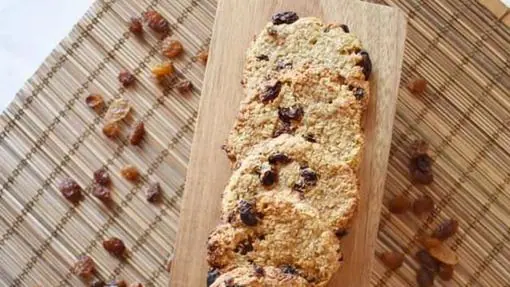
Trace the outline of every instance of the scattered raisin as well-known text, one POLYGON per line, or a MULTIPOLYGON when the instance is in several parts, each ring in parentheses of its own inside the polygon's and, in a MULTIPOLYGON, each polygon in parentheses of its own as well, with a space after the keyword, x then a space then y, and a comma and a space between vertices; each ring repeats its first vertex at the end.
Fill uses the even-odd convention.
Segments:
POLYGON ((109 188, 103 186, 97 185, 99 186, 94 186, 92 193, 93 195, 102 201, 110 201, 111 199, 111 192, 109 188))
POLYGON ((295 275, 299 273, 298 272, 296 268, 294 266, 290 265, 284 265, 279 268, 281 269, 283 273, 287 274, 291 274, 295 275))
POLYGON ((367 51, 363 50, 361 50, 359 54, 361 55, 362 59, 360 63, 359 63, 362 67, 363 74, 365 75, 365 80, 368 80, 370 76, 372 69, 372 65, 371 60, 367 51))
POLYGON ((88 96, 87 96, 85 100, 86 103, 88 107, 89 107, 95 110, 94 111, 98 112, 102 110, 104 106, 104 100, 102 96, 98 94, 92 94, 88 96))
POLYGON ((416 140, 410 145, 412 157, 423 154, 428 154, 429 150, 429 145, 426 141, 422 140, 416 140))
POLYGON ((64 197, 68 200, 73 203, 77 203, 81 200, 82 196, 81 191, 82 193, 82 189, 76 181, 70 178, 65 178, 59 183, 58 187, 64 197))
POLYGON ((265 89, 260 96, 260 100, 264 103, 266 103, 275 99, 279 94, 281 90, 282 84, 280 81, 275 81, 275 82, 271 84, 266 86, 265 89))
POLYGON ((143 32, 143 27, 142 23, 140 19, 136 17, 132 17, 134 18, 131 18, 129 28, 130 32, 131 32, 136 35, 141 35, 143 32))
POLYGON ((345 24, 341 24, 340 26, 345 33, 349 33, 350 32, 349 27, 345 24))
POLYGON ((263 54, 261 55, 256 56, 256 59, 260 61, 269 61, 269 57, 266 55, 263 54))
POLYGON ((220 275, 220 273, 218 269, 214 268, 212 269, 210 269, 207 274, 207 286, 209 286, 213 284, 220 275))
POLYGON ((342 239, 344 237, 348 234, 348 230, 344 228, 339 228, 335 231, 335 235, 336 235, 338 239, 342 239))
POLYGON ((422 249, 416 253, 416 258, 422 267, 432 272, 437 272, 439 269, 439 261, 430 255, 430 253, 426 250, 422 249))
POLYGON ((309 186, 313 186, 316 185, 318 178, 317 173, 312 169, 308 167, 301 168, 300 175, 304 180, 305 185, 309 186))
POLYGON ((415 200, 413 204, 413 212, 418 216, 424 213, 426 213, 431 212, 434 208, 434 203, 431 197, 430 197, 426 195, 415 200))
POLYGON ((147 201, 153 203, 159 201, 161 197, 161 188, 159 183, 154 183, 150 185, 146 191, 146 197, 147 201))
POLYGON ((290 125, 292 124, 285 122, 280 122, 280 123, 273 133, 273 138, 275 138, 281 135, 282 134, 293 134, 295 130, 295 128, 290 125))
POLYGON ((414 79, 408 83, 407 87, 413 94, 417 95, 423 93, 426 89, 427 85, 427 81, 425 79, 421 78, 418 78, 414 79))
POLYGON ((451 280, 453 276, 454 268, 452 265, 442 264, 440 266, 438 275, 442 280, 447 281, 451 280))
POLYGON ((109 122, 104 125, 102 130, 104 135, 112 139, 113 139, 119 136, 120 134, 120 126, 115 122, 109 122))
POLYGON ((121 83, 123 87, 128 87, 134 84, 135 80, 136 80, 134 75, 128 71, 121 71, 118 76, 118 79, 120 83, 121 83))
POLYGON ((118 238, 113 237, 103 241, 103 248, 110 253, 115 256, 119 257, 123 257, 125 253, 126 249, 125 245, 122 240, 118 238))
POLYGON ((306 186, 303 179, 301 178, 294 183, 294 184, 292 188, 293 190, 298 192, 300 193, 304 193, 306 190, 306 186))
POLYGON ((202 64, 206 65, 208 61, 208 51, 201 51, 197 56, 198 59, 202 64))
POLYGON ((148 11, 143 14, 144 19, 149 27, 156 32, 166 34, 170 31, 170 25, 168 21, 158 12, 151 10, 152 11, 148 11))
POLYGON ((354 96, 355 96, 356 100, 362 100, 365 94, 364 89, 359 87, 356 87, 353 92, 354 96))
POLYGON ((263 277, 265 274, 265 272, 263 268, 259 266, 254 266, 255 271, 255 275, 258 277, 263 277))
POLYGON ((279 108, 278 111, 278 115, 280 120, 284 122, 289 122, 293 120, 296 121, 300 121, 302 118, 304 113, 303 108, 299 105, 294 105, 290 107, 279 108))
POLYGON ((109 186, 111 182, 109 175, 106 169, 105 168, 101 168, 97 170, 93 173, 94 181, 98 184, 102 186, 109 186))
POLYGON ((275 25, 287 24, 291 24, 295 22, 299 19, 298 15, 294 12, 290 11, 284 11, 286 12, 281 12, 277 13, 272 16, 272 23, 275 25))
POLYGON ((105 123, 109 123, 116 122, 120 121, 127 117, 130 111, 131 111, 131 107, 130 102, 123 98, 121 98, 113 101, 108 108, 108 109, 104 117, 105 123))
POLYGON ((249 252, 253 251, 253 247, 251 242, 248 240, 246 240, 242 242, 234 249, 234 252, 239 253, 242 255, 246 255, 249 252))
POLYGON ((259 178, 262 185, 267 187, 271 186, 276 183, 278 179, 278 175, 272 166, 264 166, 266 167, 261 167, 260 172, 259 178))
POLYGON ((92 287, 105 287, 106 285, 106 284, 103 280, 99 279, 95 278, 97 279, 95 279, 91 282, 89 286, 92 287))
POLYGON ((458 228, 458 223, 456 220, 452 219, 448 219, 448 220, 443 221, 436 229, 433 234, 433 237, 438 238, 436 239, 444 240, 452 236, 457 232, 458 228))
POLYGON ((425 268, 421 268, 417 271, 417 275, 416 279, 419 287, 428 287, 433 286, 434 282, 434 276, 435 274, 431 271, 425 268))
POLYGON ((167 76, 171 76, 174 72, 175 70, 172 62, 171 61, 167 61, 156 65, 151 68, 152 75, 157 79, 160 79, 167 76))
POLYGON ((191 81, 187 80, 182 80, 184 81, 181 81, 175 86, 178 91, 182 94, 185 94, 191 91, 192 89, 192 85, 191 81))
POLYGON ((399 252, 392 251, 388 251, 380 254, 380 258, 381 260, 385 265, 387 267, 392 270, 394 270, 402 266, 402 265, 404 261, 404 254, 399 252))
POLYGON ((161 53, 165 56, 169 58, 174 58, 179 56, 183 51, 183 46, 180 41, 168 37, 162 42, 161 47, 161 53))
POLYGON ((390 201, 389 206, 389 210, 391 213, 400 214, 404 213, 410 208, 411 204, 409 200, 406 196, 401 195, 395 197, 390 201))
POLYGON ((270 155, 268 158, 268 162, 271 164, 287 164, 291 162, 291 158, 290 158, 286 155, 282 153, 275 153, 277 154, 270 155))
POLYGON ((144 137, 145 133, 144 123, 141 121, 140 121, 136 123, 130 135, 129 140, 131 145, 136 145, 140 144, 144 137))
POLYGON ((314 136, 314 135, 309 133, 303 136, 305 140, 309 142, 316 143, 317 141, 314 136))
POLYGON ((128 180, 133 182, 138 180, 140 175, 138 169, 135 167, 131 165, 127 165, 123 167, 120 172, 123 177, 128 180))
POLYGON ((433 180, 433 176, 431 168, 432 160, 429 155, 425 154, 420 154, 411 158, 410 167, 411 177, 413 181, 418 183, 425 184, 430 184, 433 180))
POLYGON ((258 223, 258 219, 255 214, 253 209, 253 205, 247 201, 245 200, 240 200, 238 204, 239 214, 240 212, 240 218, 243 223, 249 226, 254 226, 258 223))
POLYGON ((93 260, 90 256, 84 255, 79 257, 77 262, 73 265, 72 272, 77 275, 83 278, 90 278, 95 272, 95 264, 93 260))

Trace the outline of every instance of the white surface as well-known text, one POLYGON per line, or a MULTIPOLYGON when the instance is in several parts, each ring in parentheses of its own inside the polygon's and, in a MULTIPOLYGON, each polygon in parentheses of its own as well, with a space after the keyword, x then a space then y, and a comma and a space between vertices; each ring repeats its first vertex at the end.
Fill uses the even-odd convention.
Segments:
MULTIPOLYGON (((0 111, 6 107, 24 83, 35 71, 57 44, 66 36, 73 26, 86 11, 94 0, 0 0, 0 111)), ((510 0, 503 0, 509 8, 510 0)))

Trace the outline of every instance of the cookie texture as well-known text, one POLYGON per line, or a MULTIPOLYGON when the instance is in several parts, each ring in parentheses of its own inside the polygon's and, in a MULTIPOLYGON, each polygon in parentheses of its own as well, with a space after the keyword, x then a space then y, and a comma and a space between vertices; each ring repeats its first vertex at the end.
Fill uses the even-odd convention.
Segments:
POLYGON ((246 92, 247 96, 243 101, 235 123, 227 139, 225 150, 235 167, 256 144, 268 139, 274 138, 281 134, 291 134, 303 137, 311 141, 322 144, 324 150, 328 152, 337 160, 343 161, 356 168, 360 162, 364 143, 363 122, 363 117, 368 101, 370 92, 367 81, 343 78, 337 71, 329 70, 315 70, 304 69, 280 75, 274 80, 267 81, 257 89, 246 92), (276 93, 274 87, 278 87, 276 93))
POLYGON ((232 213, 228 223, 218 226, 210 235, 207 243, 208 255, 207 259, 210 266, 219 270, 223 273, 239 267, 272 266, 281 269, 283 273, 298 275, 304 278, 313 286, 324 286, 341 264, 342 256, 339 242, 335 235, 320 219, 316 210, 305 204, 291 202, 278 196, 258 196, 249 201, 240 201, 236 212, 232 213))
POLYGON ((266 287, 273 286, 292 287, 311 286, 306 280, 299 276, 294 274, 284 273, 281 268, 269 267, 262 267, 254 266, 252 267, 242 267, 236 268, 218 277, 211 287, 230 287, 234 286, 253 287, 266 287))
POLYGON ((233 174, 223 193, 222 204, 222 211, 225 221, 233 213, 237 212, 239 199, 249 201, 259 195, 274 196, 278 195, 294 202, 306 204, 317 210, 322 222, 326 223, 331 229, 343 229, 348 228, 357 208, 359 187, 357 176, 351 167, 340 161, 332 160, 323 145, 310 142, 300 136, 282 135, 277 138, 269 140, 258 145, 243 160, 240 166, 233 174))

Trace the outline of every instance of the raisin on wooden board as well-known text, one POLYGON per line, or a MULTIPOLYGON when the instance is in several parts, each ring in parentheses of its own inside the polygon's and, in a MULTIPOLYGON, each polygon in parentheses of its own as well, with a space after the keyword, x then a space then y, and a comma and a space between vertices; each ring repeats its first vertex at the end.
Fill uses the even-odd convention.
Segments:
POLYGON ((206 65, 208 61, 208 51, 202 51, 197 55, 197 59, 204 65, 206 65))
POLYGON ((452 279, 454 271, 454 267, 452 265, 442 264, 440 266, 439 272, 438 274, 441 279, 445 281, 448 281, 452 279))
POLYGON ((153 76, 157 79, 160 79, 167 76, 171 76, 175 71, 173 64, 171 61, 167 61, 156 65, 151 68, 151 72, 153 76))
POLYGON ((76 181, 70 178, 65 178, 59 183, 58 187, 63 196, 68 200, 73 203, 77 203, 81 200, 82 196, 82 189, 76 181))
POLYGON ((444 240, 454 235, 457 231, 459 226, 457 221, 453 219, 449 219, 444 221, 436 228, 436 229, 433 234, 434 237, 440 239, 440 240, 444 240))
POLYGON ((438 271, 440 262, 438 260, 431 256, 431 254, 426 250, 421 250, 416 253, 416 258, 422 267, 434 273, 438 271))
POLYGON ((96 170, 93 175, 94 177, 94 181, 98 184, 102 186, 109 186, 111 182, 109 175, 106 169, 105 168, 101 168, 97 170, 96 170))
POLYGON ((427 82, 425 79, 421 78, 417 78, 408 83, 407 87, 411 92, 412 93, 416 95, 421 94, 424 92, 425 92, 427 86, 427 82))
POLYGON ((177 40, 168 37, 162 42, 161 47, 161 53, 165 56, 169 58, 175 58, 182 54, 183 50, 183 46, 181 42, 177 40))
POLYGON ((431 212, 434 208, 434 203, 431 197, 425 195, 415 200, 413 204, 413 213, 414 213, 419 216, 420 215, 431 212))
POLYGON ((113 237, 103 241, 102 246, 103 244, 103 248, 111 254, 117 257, 122 257, 125 255, 126 247, 122 240, 118 238, 113 237))
POLYGON ((394 270, 402 266, 402 265, 404 261, 404 254, 400 252, 390 251, 386 252, 381 253, 379 257, 384 264, 386 266, 390 269, 394 270))
POLYGON ((143 17, 149 27, 153 30, 158 33, 166 34, 170 32, 170 25, 168 21, 158 12, 151 10, 151 11, 144 12, 143 17))
POLYGON ((115 122, 109 122, 104 125, 102 130, 104 135, 112 139, 117 138, 120 134, 120 126, 115 122))
POLYGON ((103 186, 97 185, 99 186, 95 186, 92 192, 92 193, 94 196, 102 201, 107 202, 111 200, 111 193, 110 189, 104 186, 103 186))
POLYGON ((404 213, 408 211, 411 205, 410 201, 409 200, 406 196, 400 195, 395 197, 389 202, 389 207, 388 207, 390 212, 396 214, 400 214, 404 213))
POLYGON ((431 167, 432 161, 429 155, 425 154, 421 154, 415 156, 411 158, 410 163, 410 168, 411 178, 413 182, 424 184, 430 184, 433 180, 433 176, 431 167))
POLYGON ((189 93, 192 89, 193 87, 191 81, 187 80, 182 80, 184 81, 181 81, 175 86, 178 91, 182 94, 184 94, 189 93))
POLYGON ((121 71, 118 76, 118 79, 124 88, 125 86, 125 88, 130 86, 133 85, 136 79, 134 75, 128 71, 121 71))
POLYGON ((429 270, 424 268, 420 268, 417 272, 417 274, 416 279, 419 287, 429 287, 434 285, 434 278, 435 274, 429 270))
POLYGON ((143 139, 145 134, 144 122, 140 121, 136 123, 130 135, 129 140, 131 145, 139 145, 143 139))
POLYGON ((138 181, 138 180, 140 176, 139 172, 137 168, 131 165, 127 165, 123 167, 120 172, 123 177, 128 180, 133 182, 138 181))
POLYGON ((101 111, 101 110, 104 106, 104 100, 102 96, 98 94, 92 94, 88 96, 87 96, 85 100, 87 106, 93 109, 97 112, 101 111))
POLYGON ((142 23, 140 19, 136 17, 132 17, 134 18, 131 18, 129 28, 130 32, 131 32, 136 35, 141 35, 143 32, 143 27, 142 23))
POLYGON ((74 265, 72 269, 73 273, 83 278, 89 278, 94 275, 95 271, 95 264, 93 260, 90 256, 85 255, 79 257, 77 262, 74 265))
POLYGON ((153 184, 151 184, 146 191, 146 197, 147 201, 153 203, 159 201, 161 198, 161 188, 158 182, 153 184))

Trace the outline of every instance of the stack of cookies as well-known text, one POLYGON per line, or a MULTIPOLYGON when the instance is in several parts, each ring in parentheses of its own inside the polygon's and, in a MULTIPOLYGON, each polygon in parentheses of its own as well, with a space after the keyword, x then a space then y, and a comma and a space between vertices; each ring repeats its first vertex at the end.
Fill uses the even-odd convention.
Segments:
POLYGON ((210 234, 207 244, 210 269, 207 280, 209 286, 325 286, 343 262, 341 238, 346 234, 356 212, 359 194, 358 169, 364 144, 363 119, 369 97, 368 80, 371 70, 370 57, 362 48, 359 40, 345 25, 327 24, 316 18, 299 18, 293 11, 274 14, 271 21, 255 39, 247 54, 242 83, 245 95, 237 119, 224 147, 235 171, 222 194, 222 223, 210 234))

